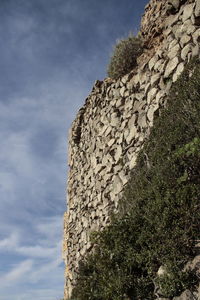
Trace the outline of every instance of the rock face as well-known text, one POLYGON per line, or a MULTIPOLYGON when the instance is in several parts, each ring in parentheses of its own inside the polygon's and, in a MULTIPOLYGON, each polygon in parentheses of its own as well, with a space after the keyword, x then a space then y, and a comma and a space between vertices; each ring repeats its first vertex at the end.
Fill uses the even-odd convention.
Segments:
MULTIPOLYGON (((80 110, 71 127, 69 138, 69 153, 68 162, 70 169, 68 177, 68 196, 67 211, 64 216, 63 258, 66 264, 65 281, 65 292, 64 299, 69 299, 73 286, 76 281, 79 262, 91 248, 90 235, 93 231, 100 230, 108 224, 110 213, 118 210, 118 201, 128 180, 130 171, 135 165, 137 156, 149 134, 155 118, 159 115, 160 109, 166 105, 166 97, 172 85, 183 71, 186 63, 194 56, 199 54, 200 28, 199 18, 200 14, 200 0, 195 0, 151 0, 146 7, 141 26, 141 33, 145 42, 145 51, 138 59, 138 66, 129 74, 116 81, 107 78, 103 81, 96 81, 92 91, 86 100, 85 105, 80 110)), ((192 298, 185 293, 184 300, 192 298)))

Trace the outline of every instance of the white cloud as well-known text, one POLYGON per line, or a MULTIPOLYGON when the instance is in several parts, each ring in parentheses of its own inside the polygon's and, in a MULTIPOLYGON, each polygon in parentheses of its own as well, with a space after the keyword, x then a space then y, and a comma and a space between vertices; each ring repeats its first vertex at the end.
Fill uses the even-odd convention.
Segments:
POLYGON ((43 236, 43 240, 45 236, 46 236, 49 242, 52 241, 53 241, 54 243, 55 239, 59 239, 60 235, 62 234, 63 220, 63 216, 54 216, 52 217, 47 217, 41 220, 41 222, 35 225, 35 227, 38 233, 43 236))
MULTIPOLYGON (((33 258, 37 258, 54 259, 58 254, 58 247, 59 248, 59 253, 61 249, 58 245, 58 241, 54 247, 47 247, 38 245, 30 246, 24 246, 20 245, 19 239, 19 235, 15 233, 13 233, 8 237, 1 240, 0 241, 0 252, 4 252, 7 251, 7 255, 9 253, 15 254, 19 254, 26 257, 33 258)), ((21 236, 21 240, 24 244, 25 241, 21 236)), ((38 238, 37 242, 40 243, 40 241, 38 238)))
POLYGON ((34 299, 41 300, 59 300, 63 298, 63 292, 60 288, 56 286, 52 286, 52 288, 45 288, 39 287, 36 289, 29 288, 29 289, 24 288, 17 294, 15 290, 13 292, 13 289, 8 291, 10 292, 7 294, 9 295, 1 297, 1 294, 0 296, 0 300, 23 300, 27 300, 31 299, 36 300, 34 299))
POLYGON ((30 258, 44 258, 50 260, 54 260, 61 257, 62 231, 63 223, 62 225, 63 216, 53 216, 40 219, 34 224, 32 228, 24 228, 20 231, 18 226, 16 230, 14 227, 15 226, 4 229, 7 233, 8 236, 0 239, 0 252, 8 251, 6 253, 18 254, 30 258), (35 237, 31 244, 29 244, 31 240, 26 238, 30 233, 30 229, 35 237))
POLYGON ((0 282, 0 300, 13 300, 13 295, 16 300, 38 299, 39 300, 52 300, 61 299, 63 290, 60 286, 62 286, 64 278, 64 269, 61 257, 61 252, 62 216, 54 216, 40 219, 35 223, 33 224, 32 232, 29 227, 25 233, 25 227, 23 230, 19 230, 19 226, 16 230, 9 225, 7 230, 4 228, 8 232, 13 229, 13 231, 8 237, 0 239, 0 252, 8 255, 13 258, 16 256, 23 258, 22 262, 13 265, 11 263, 11 268, 2 276, 2 267, 1 269, 0 282), (30 246, 27 242, 26 237, 28 235, 32 235, 34 245, 30 246), (31 284, 38 287, 36 289, 27 287, 31 284), (1 299, 1 295, 5 296, 1 299), (52 286, 52 289, 47 287, 52 286), (24 259, 25 256, 28 259, 24 259))
POLYGON ((37 246, 29 247, 30 246, 17 247, 15 251, 20 254, 25 256, 37 258, 46 258, 53 257, 56 253, 56 248, 47 248, 39 246, 35 245, 37 246))
POLYGON ((7 250, 11 249, 15 249, 17 244, 18 244, 19 237, 17 233, 12 233, 10 236, 1 240, 0 241, 0 250, 4 250, 4 252, 7 248, 7 250))
POLYGON ((52 271, 53 272, 55 273, 59 271, 57 270, 60 270, 59 273, 61 274, 61 268, 58 267, 62 264, 62 259, 59 257, 55 257, 55 259, 45 264, 44 264, 38 268, 37 268, 31 272, 30 277, 30 278, 33 283, 38 282, 42 279, 45 278, 49 277, 49 273, 50 275, 52 271))
POLYGON ((26 260, 14 266, 12 270, 7 273, 3 276, 0 277, 1 287, 1 288, 7 286, 12 286, 14 281, 15 283, 18 281, 22 278, 26 278, 24 276, 30 271, 33 265, 33 261, 31 260, 26 260))

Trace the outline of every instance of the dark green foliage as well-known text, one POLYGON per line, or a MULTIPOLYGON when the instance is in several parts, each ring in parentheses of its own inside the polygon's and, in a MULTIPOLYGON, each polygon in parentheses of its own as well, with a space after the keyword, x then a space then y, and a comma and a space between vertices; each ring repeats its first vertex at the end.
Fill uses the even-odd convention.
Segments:
POLYGON ((142 42, 140 38, 132 36, 129 36, 128 38, 120 40, 116 45, 114 49, 113 54, 109 63, 107 73, 108 71, 108 76, 112 78, 113 79, 117 79, 120 77, 125 75, 131 71, 137 64, 136 60, 138 56, 142 53, 142 42))
POLYGON ((195 256, 195 246, 196 240, 200 239, 200 116, 200 64, 198 60, 189 64, 186 70, 171 90, 168 101, 168 106, 162 113, 161 117, 156 120, 150 135, 138 157, 137 165, 132 174, 120 204, 119 213, 113 217, 111 224, 101 232, 95 234, 93 238, 95 245, 95 251, 82 262, 76 287, 72 293, 75 300, 116 300, 135 299, 142 300, 155 299, 154 292, 154 285, 159 287, 159 293, 166 297, 172 297, 178 295, 186 288, 192 289, 196 282, 195 275, 189 271, 183 271, 185 264, 195 256), (165 274, 158 278, 157 273, 160 266, 164 266, 166 270, 165 274))
POLYGON ((175 295, 179 295, 184 290, 189 289, 194 286, 198 284, 198 279, 196 275, 192 272, 191 271, 185 272, 183 272, 173 267, 168 274, 161 276, 157 279, 157 283, 160 288, 160 292, 161 290, 163 292, 163 296, 169 297, 173 297, 175 295))

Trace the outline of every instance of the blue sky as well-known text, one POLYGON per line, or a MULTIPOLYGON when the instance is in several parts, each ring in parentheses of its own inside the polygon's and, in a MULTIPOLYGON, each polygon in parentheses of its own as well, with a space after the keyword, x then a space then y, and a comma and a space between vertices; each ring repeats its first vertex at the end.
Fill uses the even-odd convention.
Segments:
POLYGON ((57 300, 63 297, 64 274, 64 266, 61 259, 62 219, 66 206, 65 196, 67 173, 67 132, 78 110, 82 105, 96 79, 102 79, 106 77, 106 69, 113 46, 118 38, 125 37, 131 32, 137 33, 142 13, 147 0, 42 0, 0 0, 0 158, 0 300, 57 300))

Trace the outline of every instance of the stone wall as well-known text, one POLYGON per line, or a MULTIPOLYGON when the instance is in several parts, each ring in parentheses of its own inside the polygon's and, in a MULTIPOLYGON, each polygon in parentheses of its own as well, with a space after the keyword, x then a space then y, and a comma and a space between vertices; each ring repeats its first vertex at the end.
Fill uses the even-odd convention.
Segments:
POLYGON ((142 147, 145 140, 149 135, 155 117, 159 116, 159 110, 166 105, 166 97, 172 85, 183 71, 186 63, 193 57, 199 54, 200 28, 200 0, 185 1, 177 0, 152 0, 145 8, 145 13, 142 19, 141 32, 145 42, 145 51, 138 59, 138 66, 127 75, 116 81, 107 78, 103 81, 96 81, 92 91, 86 100, 85 104, 80 110, 71 127, 69 139, 69 153, 68 162, 70 169, 68 179, 68 209, 64 216, 63 258, 66 265, 65 277, 66 281, 65 290, 65 299, 69 299, 76 277, 79 262, 87 252, 91 250, 90 237, 91 232, 104 228, 109 222, 110 212, 117 211, 119 198, 129 178, 130 170, 135 166, 137 155, 142 147))

